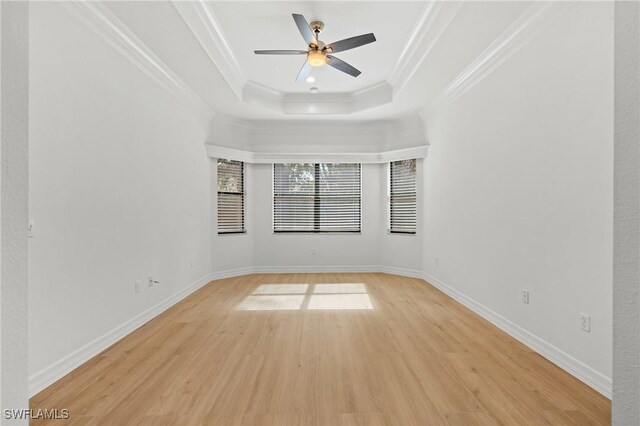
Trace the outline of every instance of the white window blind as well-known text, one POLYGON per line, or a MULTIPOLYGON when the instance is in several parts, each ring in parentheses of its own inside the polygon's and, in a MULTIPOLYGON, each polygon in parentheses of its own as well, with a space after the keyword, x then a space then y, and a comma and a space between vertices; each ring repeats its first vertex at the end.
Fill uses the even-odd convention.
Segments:
POLYGON ((395 161, 390 163, 390 232, 395 233, 407 233, 416 234, 417 212, 416 179, 416 159, 405 160, 395 161))
POLYGON ((217 202, 218 218, 218 234, 235 233, 241 233, 245 231, 244 222, 244 163, 239 161, 232 160, 218 159, 217 164, 217 184, 218 198, 217 202))
POLYGON ((297 163, 293 164, 274 164, 274 205, 274 232, 361 232, 361 165, 353 163, 330 164, 326 163, 297 163))

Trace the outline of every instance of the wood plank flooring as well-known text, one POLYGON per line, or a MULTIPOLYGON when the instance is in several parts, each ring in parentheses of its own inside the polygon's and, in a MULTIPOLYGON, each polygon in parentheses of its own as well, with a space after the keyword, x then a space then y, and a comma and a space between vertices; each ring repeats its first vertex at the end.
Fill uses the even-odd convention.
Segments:
MULTIPOLYGON (((212 282, 32 398, 30 402, 33 409, 68 409, 72 418, 56 422, 65 425, 284 425, 448 425, 548 425, 610 424, 610 401, 434 288, 421 280, 377 273, 341 274, 267 274, 246 276, 212 282), (352 283, 365 285, 317 286, 331 283, 352 283)), ((57 424, 53 421, 35 420, 31 424, 57 424)))

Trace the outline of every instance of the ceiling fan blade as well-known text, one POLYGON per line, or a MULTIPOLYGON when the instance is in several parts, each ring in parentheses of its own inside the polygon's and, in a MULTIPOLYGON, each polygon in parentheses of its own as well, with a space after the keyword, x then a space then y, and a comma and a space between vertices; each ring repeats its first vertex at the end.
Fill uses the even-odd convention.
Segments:
POLYGON ((369 33, 345 39, 332 43, 328 44, 325 48, 325 50, 329 50, 331 53, 335 53, 351 49, 377 41, 373 33, 369 33))
POLYGON ((308 23, 302 14, 291 14, 303 38, 308 45, 313 45, 318 46, 318 42, 313 31, 311 29, 308 23))
POLYGON ((269 55, 300 55, 305 54, 305 55, 309 52, 305 50, 254 50, 255 55, 256 54, 269 55))
POLYGON ((354 77, 360 76, 361 72, 359 70, 347 63, 331 55, 327 55, 327 64, 337 69, 354 77))
POLYGON ((304 65, 303 66, 300 70, 297 76, 296 81, 298 82, 303 81, 308 77, 310 73, 312 68, 308 61, 305 61, 304 65))

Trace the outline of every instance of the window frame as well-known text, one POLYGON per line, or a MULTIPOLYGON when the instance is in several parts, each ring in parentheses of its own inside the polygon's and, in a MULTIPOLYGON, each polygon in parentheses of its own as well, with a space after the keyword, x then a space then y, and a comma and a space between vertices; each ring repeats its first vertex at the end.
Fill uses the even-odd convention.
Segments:
POLYGON ((246 164, 244 161, 221 158, 216 158, 216 223, 217 235, 236 235, 247 234, 246 219, 246 164), (220 231, 219 220, 220 215, 219 210, 220 194, 231 195, 237 195, 241 196, 242 216, 241 220, 242 224, 242 230, 226 231, 220 231), (237 193, 236 192, 218 191, 218 185, 219 167, 218 162, 219 160, 228 161, 234 161, 241 164, 241 171, 242 191, 237 193))
POLYGON ((337 163, 319 162, 317 163, 272 163, 271 172, 271 181, 272 185, 271 192, 271 196, 272 204, 271 208, 272 220, 272 234, 316 234, 357 235, 362 235, 362 184, 363 180, 362 175, 362 163, 337 163), (358 220, 359 230, 349 230, 341 231, 329 230, 321 230, 316 228, 316 224, 320 221, 319 216, 320 204, 319 185, 317 185, 320 166, 322 164, 357 164, 359 169, 359 175, 358 220), (276 197, 275 190, 276 186, 275 179, 275 168, 277 164, 313 164, 314 168, 314 230, 275 230, 275 213, 276 197))
POLYGON ((415 161, 415 171, 414 175, 415 183, 415 209, 416 213, 415 222, 415 231, 401 231, 392 229, 392 218, 393 214, 392 203, 392 174, 393 162, 402 161, 404 160, 395 160, 387 163, 387 233, 390 235, 404 235, 413 236, 417 235, 419 230, 418 221, 419 214, 418 209, 419 202, 418 197, 419 192, 418 187, 418 158, 410 158, 405 160, 411 160, 415 161))

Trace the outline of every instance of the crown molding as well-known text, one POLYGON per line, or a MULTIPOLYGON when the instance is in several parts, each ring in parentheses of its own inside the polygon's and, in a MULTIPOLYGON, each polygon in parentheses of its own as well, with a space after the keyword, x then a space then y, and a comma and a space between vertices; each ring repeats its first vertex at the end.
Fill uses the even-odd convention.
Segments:
POLYGON ((249 81, 243 88, 242 93, 243 102, 274 110, 284 114, 349 114, 389 103, 393 101, 393 88, 385 80, 365 88, 352 92, 326 93, 309 94, 305 93, 285 93, 253 81, 249 81))
POLYGON ((202 0, 192 1, 186 1, 172 0, 173 5, 196 38, 207 55, 213 64, 219 71, 228 85, 239 100, 242 100, 242 92, 247 80, 225 37, 220 25, 212 9, 210 4, 202 0))
POLYGON ((277 152, 311 152, 321 150, 329 152, 380 152, 403 147, 427 145, 423 120, 417 115, 411 115, 391 120, 372 120, 366 121, 332 120, 244 120, 228 117, 221 114, 211 119, 208 144, 235 148, 258 152, 265 151, 265 146, 277 152), (321 135, 320 140, 311 135, 321 135))
POLYGON ((414 147, 397 150, 372 153, 351 152, 335 153, 291 153, 287 152, 275 153, 255 152, 237 149, 217 145, 205 144, 207 155, 212 158, 221 158, 234 160, 257 164, 322 162, 331 163, 382 163, 413 158, 426 158, 428 151, 428 145, 414 147))
POLYGON ((454 102, 491 73, 526 45, 568 9, 575 1, 566 2, 534 2, 498 37, 438 95, 434 99, 423 111, 421 115, 424 116, 431 112, 454 102))
MULTIPOLYGON (((388 134, 396 135, 403 130, 419 133, 423 132, 423 122, 416 114, 392 120, 374 120, 360 121, 330 120, 320 121, 311 119, 305 120, 256 120, 252 121, 233 119, 227 122, 236 126, 243 126, 251 131, 254 136, 280 136, 298 135, 302 132, 318 132, 323 135, 332 136, 342 135, 348 137, 362 135, 368 138, 377 135, 384 136, 388 134)), ((218 116, 214 121, 218 122, 218 116)))
POLYGON ((70 13, 86 25, 118 52, 170 93, 182 100, 205 118, 209 119, 216 114, 213 109, 208 105, 156 55, 123 23, 103 4, 97 1, 78 1, 58 0, 70 13))
POLYGON ((307 120, 249 121, 218 115, 212 120, 209 141, 205 144, 209 157, 233 159, 250 163, 297 162, 352 162, 377 163, 409 158, 420 158, 426 156, 427 141, 425 135, 423 122, 416 114, 393 120, 382 120, 353 122, 349 121, 307 120), (322 135, 320 141, 308 135, 322 135))
POLYGON ((462 6, 463 2, 428 2, 423 9, 405 45, 395 66, 390 73, 388 80, 394 91, 394 95, 403 90, 406 85, 424 62, 443 34, 457 15, 462 6))

